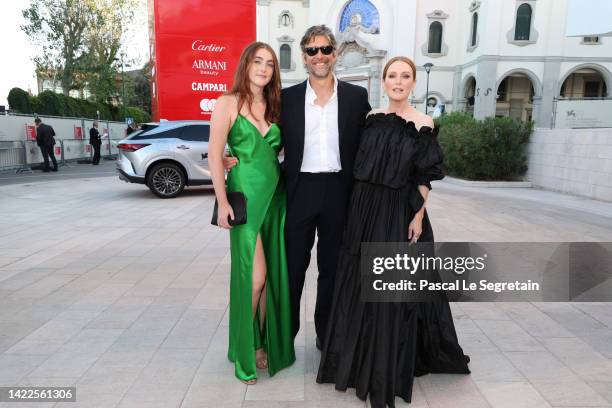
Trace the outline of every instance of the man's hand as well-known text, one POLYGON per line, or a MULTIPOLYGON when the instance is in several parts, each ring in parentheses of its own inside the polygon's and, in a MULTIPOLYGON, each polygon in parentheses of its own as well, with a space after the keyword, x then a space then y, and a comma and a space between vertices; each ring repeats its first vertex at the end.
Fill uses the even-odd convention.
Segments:
POLYGON ((228 156, 227 151, 224 155, 223 160, 223 165, 225 169, 225 170, 229 171, 235 166, 238 164, 238 159, 232 156, 228 156))

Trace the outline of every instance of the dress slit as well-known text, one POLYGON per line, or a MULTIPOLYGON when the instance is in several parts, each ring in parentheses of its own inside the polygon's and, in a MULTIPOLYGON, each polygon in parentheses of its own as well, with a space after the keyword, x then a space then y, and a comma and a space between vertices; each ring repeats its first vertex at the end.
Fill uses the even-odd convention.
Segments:
POLYGON ((238 164, 229 174, 227 180, 228 191, 239 191, 244 193, 247 199, 247 224, 235 226, 230 230, 231 268, 229 319, 230 338, 228 352, 228 358, 235 363, 235 374, 239 379, 246 381, 257 378, 255 350, 262 345, 268 354, 268 371, 271 375, 295 362, 295 354, 292 341, 290 315, 284 311, 290 309, 287 266, 283 234, 286 200, 277 157, 281 146, 280 129, 273 125, 264 138, 248 120, 239 115, 233 125, 228 136, 228 144, 233 155, 238 158, 238 164), (253 314, 253 268, 258 236, 261 240, 266 268, 265 286, 266 294, 265 304, 266 314, 263 322, 259 305, 253 314))

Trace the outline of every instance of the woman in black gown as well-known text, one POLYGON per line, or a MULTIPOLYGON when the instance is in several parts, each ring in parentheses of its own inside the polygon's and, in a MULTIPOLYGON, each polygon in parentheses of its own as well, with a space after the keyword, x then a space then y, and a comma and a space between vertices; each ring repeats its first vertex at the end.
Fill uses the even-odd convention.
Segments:
POLYGON ((383 82, 390 101, 387 109, 371 112, 367 118, 354 168, 355 184, 352 193, 342 249, 337 270, 333 305, 317 378, 318 383, 333 382, 339 391, 354 386, 358 397, 365 400, 369 393, 372 408, 393 407, 396 395, 410 403, 414 377, 430 373, 446 373, 469 374, 468 359, 459 346, 448 301, 442 298, 420 303, 368 303, 360 301, 360 242, 433 242, 433 232, 425 208, 431 181, 442 179, 442 153, 436 138, 438 131, 430 117, 416 111, 409 103, 408 98, 415 85, 416 68, 410 58, 396 57, 388 62, 383 71, 383 82))

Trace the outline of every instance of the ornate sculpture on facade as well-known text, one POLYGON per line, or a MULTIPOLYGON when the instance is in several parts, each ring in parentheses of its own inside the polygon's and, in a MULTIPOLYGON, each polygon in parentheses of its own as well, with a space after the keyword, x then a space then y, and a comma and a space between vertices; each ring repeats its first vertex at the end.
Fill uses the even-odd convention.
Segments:
POLYGON ((349 77, 353 83, 357 83, 368 89, 372 106, 377 107, 380 101, 380 77, 383 63, 387 51, 375 49, 370 41, 375 42, 373 36, 380 34, 380 20, 378 11, 374 5, 367 0, 353 0, 346 5, 342 11, 339 24, 337 28, 338 52, 338 62, 337 73, 341 77, 349 77))
POLYGON ((342 11, 339 24, 339 31, 344 34, 346 31, 361 32, 368 34, 378 34, 380 27, 380 19, 378 11, 374 5, 368 0, 353 0, 347 4, 342 11))
POLYGON ((368 58, 377 53, 366 39, 368 36, 380 34, 379 28, 380 22, 378 12, 374 5, 367 0, 353 0, 345 6, 341 15, 337 38, 340 45, 338 50, 339 60, 339 65, 349 68, 359 66, 368 63, 368 58))

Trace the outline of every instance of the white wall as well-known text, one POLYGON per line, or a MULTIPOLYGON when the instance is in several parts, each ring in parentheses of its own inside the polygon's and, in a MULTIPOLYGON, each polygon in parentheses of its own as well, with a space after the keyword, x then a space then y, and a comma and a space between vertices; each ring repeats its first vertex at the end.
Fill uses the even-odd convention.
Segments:
POLYGON ((612 201, 612 127, 603 129, 557 129, 553 130, 543 129, 536 129, 532 135, 528 151, 528 169, 527 178, 534 186, 601 200, 612 201))
POLYGON ((431 62, 435 65, 444 66, 456 65, 461 48, 465 48, 465 46, 460 46, 460 41, 457 37, 457 32, 462 23, 460 8, 461 2, 442 0, 434 0, 424 1, 418 0, 416 15, 411 18, 416 26, 415 51, 414 58, 417 65, 421 66, 427 62, 431 62), (448 47, 448 54, 444 56, 436 57, 435 58, 423 55, 422 46, 428 42, 429 34, 429 18, 426 16, 436 10, 441 10, 449 16, 443 21, 443 36, 442 43, 448 47))
POLYGON ((288 0, 281 1, 273 1, 268 5, 263 6, 258 4, 257 8, 258 18, 257 24, 258 40, 266 42, 276 51, 278 57, 280 58, 280 47, 281 43, 278 39, 283 36, 289 36, 294 40, 290 44, 292 51, 291 57, 292 65, 295 69, 291 71, 286 71, 282 73, 283 86, 287 86, 302 81, 306 78, 306 73, 302 63, 301 50, 299 44, 302 37, 305 31, 308 27, 308 9, 304 7, 302 1, 288 0), (280 14, 285 10, 289 11, 293 17, 294 21, 293 27, 286 27, 278 24, 280 14))

